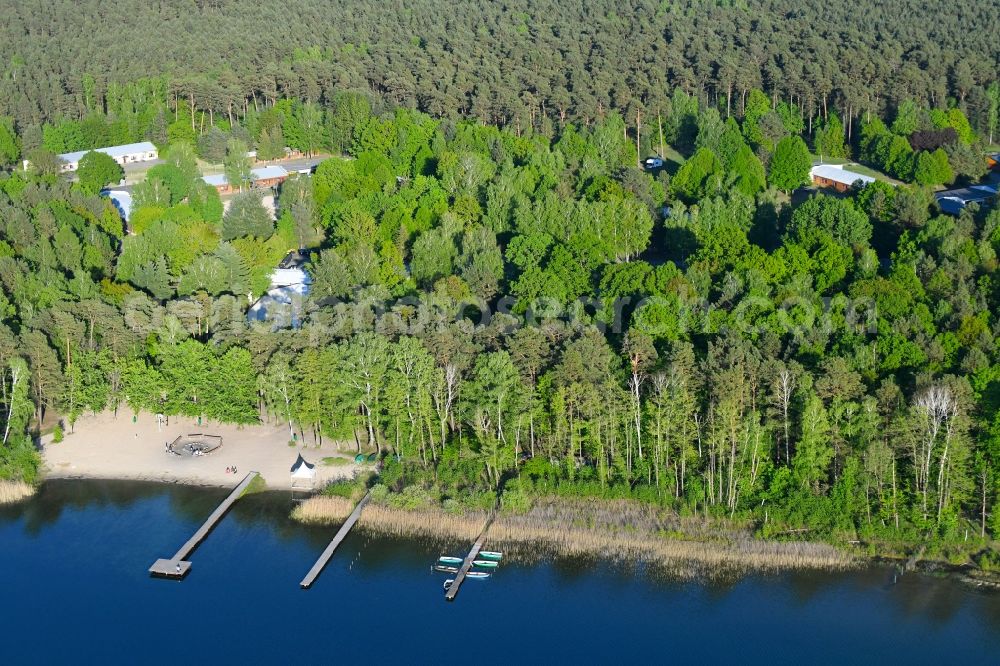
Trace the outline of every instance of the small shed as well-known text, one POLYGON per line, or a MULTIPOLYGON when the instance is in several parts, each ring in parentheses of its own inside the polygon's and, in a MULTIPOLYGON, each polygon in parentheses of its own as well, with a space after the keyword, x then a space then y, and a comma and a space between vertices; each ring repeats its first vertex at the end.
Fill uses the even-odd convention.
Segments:
POLYGON ((306 488, 313 489, 316 475, 315 465, 307 462, 300 453, 290 470, 291 488, 306 488))

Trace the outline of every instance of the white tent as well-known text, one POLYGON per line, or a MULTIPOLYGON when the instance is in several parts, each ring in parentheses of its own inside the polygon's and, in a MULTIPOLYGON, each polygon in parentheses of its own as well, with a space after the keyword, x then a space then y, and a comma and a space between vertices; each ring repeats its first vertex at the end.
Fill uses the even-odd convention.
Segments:
POLYGON ((292 488, 308 485, 312 489, 316 475, 315 465, 309 463, 299 454, 290 471, 291 483, 292 488))

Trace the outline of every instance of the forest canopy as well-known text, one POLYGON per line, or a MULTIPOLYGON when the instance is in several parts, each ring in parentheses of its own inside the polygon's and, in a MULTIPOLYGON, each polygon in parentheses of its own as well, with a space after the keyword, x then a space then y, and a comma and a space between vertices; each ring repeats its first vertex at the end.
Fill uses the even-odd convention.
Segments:
POLYGON ((613 109, 628 117, 665 110, 674 87, 742 114, 752 89, 799 106, 807 120, 834 109, 848 128, 867 113, 881 115, 909 98, 926 107, 946 107, 948 97, 960 101, 977 127, 986 124, 988 85, 998 79, 1000 16, 996 3, 947 3, 942 0, 844 3, 761 0, 730 2, 636 0, 625 5, 609 0, 552 0, 487 3, 465 0, 417 0, 401 5, 345 0, 290 0, 256 5, 252 12, 236 0, 143 2, 132 0, 50 0, 19 4, 0 25, 0 115, 15 118, 21 131, 63 118, 81 118, 93 111, 118 113, 131 102, 123 87, 141 78, 163 76, 171 94, 218 114, 284 96, 328 104, 339 89, 363 92, 383 103, 419 109, 437 117, 468 117, 503 126, 540 128, 569 119, 590 123, 613 109))

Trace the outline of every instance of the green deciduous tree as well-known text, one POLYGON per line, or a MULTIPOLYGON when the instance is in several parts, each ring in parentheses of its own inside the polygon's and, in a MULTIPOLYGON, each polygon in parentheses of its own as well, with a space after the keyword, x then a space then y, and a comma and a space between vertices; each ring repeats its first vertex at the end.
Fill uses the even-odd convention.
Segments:
POLYGON ((723 165, 709 148, 701 148, 689 159, 683 164, 671 182, 671 191, 674 196, 687 202, 693 203, 707 196, 718 194, 721 189, 724 177, 723 165))
POLYGON ((831 114, 827 121, 817 126, 815 133, 815 149, 821 159, 828 158, 842 158, 848 156, 848 149, 845 142, 845 135, 843 126, 836 114, 831 114))
POLYGON ((948 159, 948 154, 940 148, 932 152, 924 151, 917 153, 913 175, 914 181, 921 185, 938 185, 952 182, 954 178, 948 159))
POLYGON ((829 466, 834 457, 834 450, 830 441, 830 426, 827 413, 820 399, 813 394, 807 400, 801 418, 801 433, 795 448, 795 454, 792 461, 792 468, 796 478, 802 487, 809 488, 818 493, 822 482, 827 481, 829 466))
POLYGON ((785 137, 778 142, 771 160, 769 174, 769 181, 771 185, 785 192, 789 192, 807 183, 812 161, 807 147, 802 139, 797 137, 785 137))
POLYGON ((77 174, 82 189, 89 194, 96 194, 107 185, 119 183, 125 175, 121 166, 112 158, 106 154, 94 151, 90 151, 80 158, 77 174))
POLYGON ((224 171, 226 180, 231 188, 242 191, 251 185, 253 159, 248 156, 247 144, 237 139, 230 139, 227 144, 224 165, 224 171))

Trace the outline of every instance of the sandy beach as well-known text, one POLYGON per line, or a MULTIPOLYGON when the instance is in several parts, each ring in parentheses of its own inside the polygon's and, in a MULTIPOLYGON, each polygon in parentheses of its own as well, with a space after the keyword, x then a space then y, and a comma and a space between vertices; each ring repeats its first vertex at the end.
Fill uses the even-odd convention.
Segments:
POLYGON ((72 433, 67 432, 62 442, 54 443, 49 435, 41 441, 45 478, 91 478, 159 481, 194 485, 233 486, 248 472, 257 470, 271 489, 287 489, 291 488, 290 469, 300 452, 307 462, 316 465, 315 487, 319 489, 330 480, 352 476, 357 468, 353 463, 332 466, 323 464, 323 458, 341 458, 349 462, 354 458, 350 452, 340 451, 332 444, 297 446, 289 446, 288 427, 283 425, 263 425, 241 426, 205 421, 199 426, 196 419, 170 416, 168 424, 158 425, 154 414, 140 413, 133 424, 131 412, 122 410, 117 417, 111 412, 83 416, 78 420, 72 433), (165 452, 165 443, 192 432, 222 436, 221 449, 201 457, 176 456, 165 452), (225 468, 234 466, 238 474, 227 473, 225 468))

